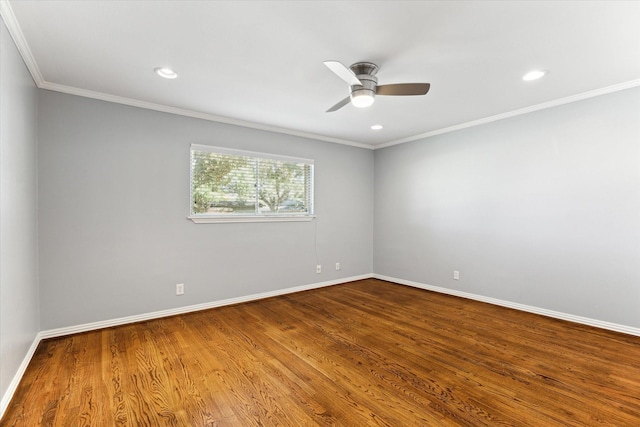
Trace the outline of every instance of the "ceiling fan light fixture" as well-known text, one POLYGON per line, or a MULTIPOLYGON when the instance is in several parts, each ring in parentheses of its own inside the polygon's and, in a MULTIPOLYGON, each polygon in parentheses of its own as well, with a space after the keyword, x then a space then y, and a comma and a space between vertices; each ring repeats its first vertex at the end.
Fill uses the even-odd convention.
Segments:
POLYGON ((354 107, 361 108, 365 108, 370 107, 374 103, 375 99, 375 92, 371 90, 367 89, 361 89, 352 91, 351 96, 351 101, 354 107))
POLYGON ((161 77, 165 78, 166 79, 174 79, 178 77, 177 73, 173 70, 167 67, 159 67, 154 69, 155 73, 161 77))

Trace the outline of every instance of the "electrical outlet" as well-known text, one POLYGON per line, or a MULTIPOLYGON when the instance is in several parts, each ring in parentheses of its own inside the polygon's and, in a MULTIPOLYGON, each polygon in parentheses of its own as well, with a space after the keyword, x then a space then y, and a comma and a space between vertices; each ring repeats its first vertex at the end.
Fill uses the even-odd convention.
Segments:
POLYGON ((321 273, 321 265, 317 265, 316 268, 316 273, 319 274, 321 273))
POLYGON ((176 295, 183 295, 184 293, 184 284, 180 283, 181 284, 176 284, 176 295))
POLYGON ((459 280, 460 276, 460 272, 458 271, 453 271, 453 279, 455 280, 459 280))
POLYGON ((336 262, 335 267, 336 271, 337 271, 341 269, 341 266, 339 262, 336 262))

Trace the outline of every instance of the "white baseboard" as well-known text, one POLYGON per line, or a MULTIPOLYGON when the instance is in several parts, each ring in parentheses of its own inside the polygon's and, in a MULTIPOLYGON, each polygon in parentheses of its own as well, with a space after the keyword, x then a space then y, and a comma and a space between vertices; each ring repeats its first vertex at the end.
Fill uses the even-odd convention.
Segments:
POLYGON ((329 281, 294 287, 256 294, 205 303, 148 313, 101 321, 61 328, 43 331, 40 334, 42 339, 52 338, 127 324, 193 312, 218 307, 252 301, 282 295, 340 284, 373 277, 373 273, 364 275, 355 276, 329 281))
POLYGON ((430 285, 412 281, 377 274, 373 274, 373 277, 382 280, 436 292, 465 298, 532 313, 554 318, 604 329, 636 336, 640 336, 640 328, 637 328, 589 318, 569 314, 521 304, 455 290, 430 285))
POLYGON ((0 419, 1 419, 9 405, 14 394, 41 340, 40 333, 38 333, 35 337, 23 360, 9 385, 0 402, 0 419))
POLYGON ((3 416, 39 344, 42 340, 111 327, 193 312, 218 307, 252 301, 282 295, 314 289, 365 279, 372 278, 373 273, 316 283, 273 291, 206 303, 182 307, 137 315, 90 323, 74 326, 43 331, 38 333, 8 388, 0 402, 0 419, 3 416))
POLYGON ((230 305, 319 288, 370 278, 374 278, 404 285, 479 301, 541 315, 637 336, 640 336, 640 329, 623 325, 568 314, 464 292, 377 274, 367 274, 334 280, 234 298, 131 316, 38 332, 24 359, 5 393, 0 401, 0 418, 3 416, 41 340, 138 322, 230 305))

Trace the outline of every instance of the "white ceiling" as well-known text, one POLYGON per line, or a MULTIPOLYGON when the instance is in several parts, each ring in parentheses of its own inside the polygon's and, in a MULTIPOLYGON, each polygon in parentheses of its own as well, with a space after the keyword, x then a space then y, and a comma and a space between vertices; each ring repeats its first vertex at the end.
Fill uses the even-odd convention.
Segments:
POLYGON ((640 85, 640 1, 196 1, 2 1, 2 13, 39 87, 215 120, 361 146, 384 146, 463 126, 613 90, 640 85), (324 111, 349 94, 347 85, 322 65, 324 60, 337 60, 348 66, 361 60, 377 63, 379 83, 430 82, 432 90, 424 97, 378 97, 372 108, 357 109, 349 105, 334 113, 324 111), (550 70, 548 75, 537 82, 522 82, 521 75, 534 68, 550 70), (180 76, 174 80, 162 80, 152 71, 159 66, 171 66, 180 76), (383 131, 371 131, 372 124, 384 124, 383 131))

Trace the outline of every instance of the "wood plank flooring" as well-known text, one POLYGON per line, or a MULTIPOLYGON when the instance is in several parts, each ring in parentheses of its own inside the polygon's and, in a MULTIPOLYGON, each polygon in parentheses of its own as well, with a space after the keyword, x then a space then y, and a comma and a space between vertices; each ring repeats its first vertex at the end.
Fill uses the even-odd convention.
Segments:
POLYGON ((0 425, 13 426, 302 426, 327 425, 354 426, 640 426, 640 338, 606 331, 468 300, 371 279, 247 303, 42 341, 0 425))

